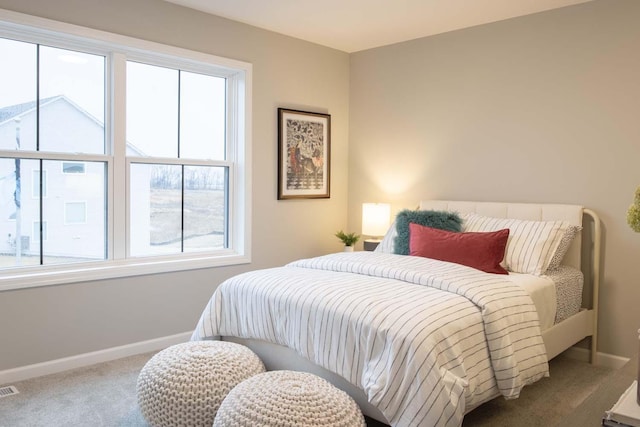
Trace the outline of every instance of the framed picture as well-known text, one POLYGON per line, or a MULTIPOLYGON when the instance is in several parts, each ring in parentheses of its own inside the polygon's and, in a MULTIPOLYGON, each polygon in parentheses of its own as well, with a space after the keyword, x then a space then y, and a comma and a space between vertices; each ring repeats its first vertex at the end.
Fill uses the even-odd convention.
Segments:
POLYGON ((301 198, 330 198, 330 115, 278 108, 278 200, 301 198))

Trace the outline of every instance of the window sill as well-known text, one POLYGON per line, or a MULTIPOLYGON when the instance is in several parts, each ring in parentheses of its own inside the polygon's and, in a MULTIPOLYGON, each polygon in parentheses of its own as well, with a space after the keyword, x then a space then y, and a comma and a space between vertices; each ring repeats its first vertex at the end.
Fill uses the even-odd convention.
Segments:
POLYGON ((120 261, 105 261, 98 263, 66 264, 19 271, 0 273, 0 292, 12 290, 63 284, 128 277, 193 270, 198 269, 247 264, 251 261, 249 256, 228 251, 230 253, 221 255, 195 256, 184 258, 149 258, 131 259, 120 261))

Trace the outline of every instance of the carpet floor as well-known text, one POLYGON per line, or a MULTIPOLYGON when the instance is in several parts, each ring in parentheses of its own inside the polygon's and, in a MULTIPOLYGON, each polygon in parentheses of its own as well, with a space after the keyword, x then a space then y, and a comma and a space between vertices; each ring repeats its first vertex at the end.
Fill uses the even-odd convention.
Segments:
MULTIPOLYGON (((138 374, 144 365, 154 353, 148 353, 6 385, 13 385, 19 390, 18 394, 0 398, 0 427, 73 427, 77 426, 106 427, 148 427, 137 406, 135 389, 138 374)), ((525 388, 519 399, 507 401, 501 398, 490 401, 465 416, 463 427, 499 427, 503 426, 536 427, 556 426, 568 414, 593 392, 603 380, 612 374, 612 370, 567 358, 561 355, 550 362, 551 376, 525 388)), ((385 425, 368 419, 367 427, 379 427, 385 425)))

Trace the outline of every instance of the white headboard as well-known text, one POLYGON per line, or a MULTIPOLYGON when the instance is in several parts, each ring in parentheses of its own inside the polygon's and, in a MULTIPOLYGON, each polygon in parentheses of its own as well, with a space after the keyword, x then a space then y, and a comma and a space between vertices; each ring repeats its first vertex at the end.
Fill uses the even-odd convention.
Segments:
MULTIPOLYGON (((420 201, 419 210, 433 210, 450 211, 460 213, 476 213, 489 217, 544 221, 562 220, 575 225, 582 226, 582 222, 584 207, 578 205, 556 204, 512 203, 462 201, 430 200, 420 201)), ((572 243, 562 263, 579 269, 581 269, 581 237, 579 233, 572 243)))

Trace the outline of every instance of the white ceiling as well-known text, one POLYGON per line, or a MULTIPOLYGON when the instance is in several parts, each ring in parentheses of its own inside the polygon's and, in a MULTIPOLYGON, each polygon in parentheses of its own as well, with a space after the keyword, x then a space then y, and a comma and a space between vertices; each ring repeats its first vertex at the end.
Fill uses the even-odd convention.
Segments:
POLYGON ((165 0, 167 1, 276 32, 348 52, 354 52, 431 35, 585 2, 593 0, 320 0, 165 0))

